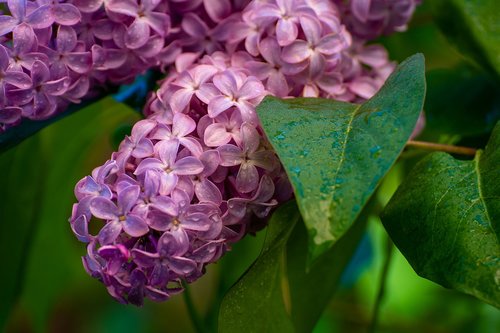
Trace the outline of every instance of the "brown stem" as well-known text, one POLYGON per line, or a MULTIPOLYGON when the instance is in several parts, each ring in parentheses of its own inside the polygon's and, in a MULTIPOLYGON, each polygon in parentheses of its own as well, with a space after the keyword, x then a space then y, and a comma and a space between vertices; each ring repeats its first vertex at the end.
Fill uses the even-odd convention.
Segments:
POLYGON ((457 146, 444 144, 433 143, 431 142, 419 141, 409 140, 406 145, 412 147, 436 151, 440 151, 444 152, 457 154, 475 156, 477 149, 468 147, 457 146))

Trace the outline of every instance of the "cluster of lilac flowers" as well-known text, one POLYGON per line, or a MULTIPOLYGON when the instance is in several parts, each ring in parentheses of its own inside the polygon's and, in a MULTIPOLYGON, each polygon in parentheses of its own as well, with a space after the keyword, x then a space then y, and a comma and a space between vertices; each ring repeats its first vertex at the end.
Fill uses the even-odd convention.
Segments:
MULTIPOLYGON (((142 304, 144 297, 160 302, 183 290, 183 282, 193 282, 204 274, 206 265, 217 261, 236 241, 265 224, 266 218, 274 207, 292 196, 291 187, 277 157, 264 136, 254 109, 267 94, 286 98, 302 96, 333 98, 346 101, 357 102, 371 97, 381 86, 394 67, 382 46, 364 44, 364 38, 350 32, 345 25, 344 9, 327 0, 271 0, 237 1, 204 2, 206 16, 198 16, 189 10, 200 5, 201 1, 171 0, 186 10, 181 20, 181 28, 189 37, 170 72, 156 92, 151 95, 144 111, 147 118, 138 122, 108 161, 78 183, 74 191, 78 201, 74 206, 70 221, 72 229, 79 240, 89 244, 82 263, 89 274, 103 282, 112 296, 124 303, 142 304), (208 17, 214 25, 207 25, 208 17)), ((391 3, 389 17, 397 16, 398 6, 391 4, 407 0, 393 1, 363 1, 369 8, 371 3, 391 3)), ((400 27, 401 21, 385 23, 388 30, 400 27)))
POLYGON ((341 0, 334 0, 340 9, 342 18, 344 23, 352 34, 359 38, 366 40, 373 39, 382 35, 387 35, 394 32, 406 30, 406 25, 413 14, 417 5, 420 4, 421 0, 351 0, 347 1, 341 0))
POLYGON ((8 0, 0 6, 0 133, 13 126, 17 125, 25 118, 36 120, 46 119, 63 110, 71 103, 79 103, 82 99, 93 96, 111 84, 119 84, 129 82, 139 74, 152 67, 166 67, 177 61, 182 68, 182 61, 189 63, 203 52, 215 50, 218 46, 209 42, 209 34, 217 23, 234 10, 238 10, 241 1, 230 1, 161 0, 8 0))

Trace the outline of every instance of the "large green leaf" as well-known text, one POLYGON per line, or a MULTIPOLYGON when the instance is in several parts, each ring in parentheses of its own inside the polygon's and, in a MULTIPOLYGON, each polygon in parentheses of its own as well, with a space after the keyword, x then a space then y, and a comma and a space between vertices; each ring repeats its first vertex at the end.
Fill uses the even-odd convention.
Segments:
POLYGON ((470 56, 486 69, 494 72, 500 77, 500 2, 497 0, 436 0, 432 2, 434 17, 438 24, 449 40, 456 44, 461 51, 470 56))
POLYGON ((433 153, 418 163, 397 191, 385 209, 382 220, 392 239, 419 275, 445 286, 474 296, 495 306, 500 307, 500 135, 500 122, 495 128, 494 132, 484 152, 479 150, 473 161, 458 160, 445 153, 433 153))
POLYGON ((426 76, 428 88, 425 104, 426 120, 426 133, 437 135, 444 134, 466 136, 475 136, 489 133, 500 118, 500 86, 486 74, 468 66, 463 65, 452 69, 439 69, 427 72, 426 76))
POLYGON ((307 235, 295 202, 290 202, 277 210, 271 218, 262 252, 259 257, 246 273, 229 291, 222 302, 219 319, 219 332, 310 332, 331 298, 339 283, 341 276, 360 240, 365 226, 365 219, 360 219, 336 245, 325 253, 311 268, 307 269, 307 235))
POLYGON ((313 260, 327 250, 345 233, 355 220, 383 177, 393 164, 401 152, 413 129, 423 105, 425 92, 424 59, 422 55, 415 55, 403 62, 389 78, 378 94, 360 106, 326 99, 309 99, 303 98, 282 100, 268 96, 257 109, 263 128, 286 170, 293 186, 300 210, 308 230, 310 238, 309 252, 313 260))
POLYGON ((12 268, 7 275, 9 283, 2 286, 7 290, 14 290, 13 302, 22 291, 21 301, 23 307, 29 314, 37 331, 44 331, 46 321, 53 306, 65 288, 86 276, 81 264, 80 256, 85 252, 85 245, 76 241, 72 233, 68 221, 74 199, 73 188, 77 181, 91 172, 92 168, 103 163, 111 155, 111 135, 116 127, 124 123, 130 123, 138 119, 138 115, 128 107, 107 98, 84 109, 46 128, 30 138, 24 143, 6 152, 0 161, 2 169, 12 163, 10 174, 0 181, 9 185, 0 187, 1 206, 1 246, 4 253, 10 253, 9 258, 12 263, 12 268), (10 156, 17 157, 11 163, 10 156))
POLYGON ((36 228, 35 222, 40 206, 40 198, 43 188, 46 168, 40 144, 35 138, 26 141, 15 149, 0 156, 0 215, 0 253, 3 253, 3 272, 0 276, 0 283, 3 287, 2 299, 0 303, 0 331, 2 331, 11 309, 20 292, 26 271, 25 263, 36 228))

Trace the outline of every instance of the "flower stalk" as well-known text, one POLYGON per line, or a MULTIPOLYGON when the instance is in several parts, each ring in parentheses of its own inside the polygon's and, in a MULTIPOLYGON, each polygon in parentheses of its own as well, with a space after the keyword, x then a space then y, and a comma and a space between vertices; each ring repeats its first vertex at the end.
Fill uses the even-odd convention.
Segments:
POLYGON ((470 156, 474 156, 478 149, 468 147, 458 146, 429 142, 410 140, 405 144, 409 147, 412 147, 427 150, 438 151, 450 153, 470 156))

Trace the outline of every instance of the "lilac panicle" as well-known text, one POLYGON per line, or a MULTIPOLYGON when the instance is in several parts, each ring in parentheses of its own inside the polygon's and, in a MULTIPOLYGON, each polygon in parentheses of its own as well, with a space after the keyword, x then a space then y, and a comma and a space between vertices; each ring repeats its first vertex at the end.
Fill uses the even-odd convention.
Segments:
POLYGON ((209 42, 215 26, 235 9, 240 8, 245 1, 111 0, 6 0, 0 13, 0 132, 18 124, 25 118, 36 120, 46 119, 63 110, 71 103, 78 103, 87 96, 94 96, 111 84, 120 84, 130 82, 139 74, 153 67, 165 69, 176 61, 181 62, 190 53, 198 57, 201 53, 222 50, 222 45, 217 41, 209 42), (46 90, 44 94, 39 94, 37 89, 53 81, 65 82, 56 93, 46 90), (39 81, 43 71, 43 82, 39 81), (30 78, 38 80, 31 83, 30 78))
MULTIPOLYGON (((88 272, 106 285, 111 295, 123 302, 141 304, 144 297, 162 301, 180 290, 182 281, 194 281, 204 273, 206 264, 217 261, 228 249, 229 245, 257 227, 252 224, 252 215, 263 219, 278 202, 275 196, 275 184, 283 172, 277 158, 264 138, 255 113, 255 107, 267 93, 261 81, 250 75, 244 68, 236 67, 219 68, 211 63, 215 60, 206 55, 201 64, 195 64, 169 80, 165 81, 149 103, 149 117, 137 123, 111 159, 77 184, 75 193, 79 201, 74 207, 71 222, 72 229, 80 240, 89 243, 88 252, 83 261, 88 272), (219 143, 204 139, 206 131, 213 131, 215 124, 226 125, 227 138, 219 143), (89 223, 94 223, 95 218, 106 222, 97 234, 89 234, 89 223), (188 92, 186 87, 193 87, 194 92, 188 92)), ((223 54, 217 54, 219 60, 229 63, 231 58, 223 54)))
MULTIPOLYGON (((160 67, 173 65, 157 91, 151 94, 144 111, 147 118, 139 121, 107 162, 79 182, 75 188, 76 202, 70 220, 71 228, 79 240, 88 244, 83 263, 88 273, 102 282, 110 294, 120 302, 142 305, 144 298, 162 302, 181 290, 183 282, 193 282, 203 275, 207 264, 217 261, 235 242, 264 225, 272 209, 292 197, 292 188, 280 163, 265 136, 254 109, 267 94, 282 97, 322 97, 353 102, 363 101, 376 93, 394 68, 384 48, 377 45, 365 45, 364 39, 350 30, 346 20, 347 10, 328 0, 276 0, 234 1, 170 0, 167 13, 179 13, 169 16, 170 43, 160 50, 156 58, 160 67), (100 229, 93 226, 103 223, 100 229)), ((103 29, 120 31, 119 36, 105 37, 99 29, 85 36, 87 40, 98 39, 104 42, 92 47, 93 57, 107 71, 99 72, 96 66, 92 73, 105 73, 119 81, 120 66, 131 66, 130 57, 156 48, 146 46, 161 35, 158 23, 164 15, 153 15, 151 3, 100 1, 74 1, 85 17, 106 5, 106 15, 101 15, 103 29), (128 50, 123 64, 113 64, 123 48, 128 50), (127 23, 111 29, 103 27, 118 19, 127 23), (115 45, 116 56, 106 56, 108 45, 115 45)), ((53 49, 65 56, 77 51, 71 45, 53 49)), ((20 110, 11 108, 4 119, 14 119, 20 110)), ((71 67, 67 61, 62 66, 71 67)))

